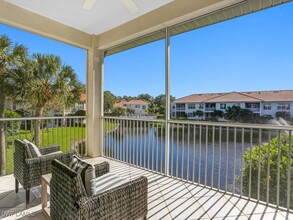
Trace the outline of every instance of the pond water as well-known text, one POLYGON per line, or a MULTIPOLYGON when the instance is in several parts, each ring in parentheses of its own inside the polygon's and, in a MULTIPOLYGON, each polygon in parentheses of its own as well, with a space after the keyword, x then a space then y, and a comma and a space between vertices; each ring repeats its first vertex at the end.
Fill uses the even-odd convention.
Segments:
MULTIPOLYGON (((204 185, 211 186, 236 193, 240 193, 241 179, 242 159, 245 151, 258 144, 259 137, 256 132, 251 139, 249 130, 242 135, 241 130, 236 132, 235 136, 233 129, 229 131, 227 137, 227 130, 215 131, 202 129, 200 134, 200 130, 195 128, 188 131, 185 128, 184 132, 176 129, 170 129, 169 167, 169 174, 184 179, 193 181, 204 185)), ((137 165, 163 173, 165 172, 165 136, 162 128, 155 128, 150 126, 143 128, 131 127, 119 129, 109 133, 105 137, 105 154, 116 159, 137 165)), ((266 139, 264 134, 261 141, 266 139)))

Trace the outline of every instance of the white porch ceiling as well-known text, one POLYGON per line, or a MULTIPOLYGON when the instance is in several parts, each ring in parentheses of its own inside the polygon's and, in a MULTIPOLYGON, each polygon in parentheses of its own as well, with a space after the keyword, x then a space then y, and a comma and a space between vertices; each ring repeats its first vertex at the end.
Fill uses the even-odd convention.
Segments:
POLYGON ((128 10, 121 0, 97 0, 91 10, 82 9, 85 0, 52 0, 48 1, 40 0, 4 0, 7 2, 27 10, 48 18, 71 27, 86 33, 97 35, 105 32, 137 18, 145 14, 169 3, 175 0, 132 0, 137 6, 139 10, 137 13, 133 14, 128 10))

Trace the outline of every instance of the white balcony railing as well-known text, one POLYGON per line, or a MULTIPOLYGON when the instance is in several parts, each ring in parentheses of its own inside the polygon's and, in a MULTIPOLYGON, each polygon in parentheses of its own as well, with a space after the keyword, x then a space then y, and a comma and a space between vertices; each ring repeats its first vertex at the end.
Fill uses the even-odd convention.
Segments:
POLYGON ((214 108, 205 108, 205 112, 212 112, 217 109, 213 107, 214 108))
POLYGON ((74 116, 70 117, 42 117, 38 118, 34 117, 30 118, 4 118, 0 119, 0 124, 4 125, 5 138, 6 160, 6 174, 9 174, 13 172, 13 154, 15 147, 15 139, 27 139, 35 143, 35 122, 39 120, 40 126, 40 136, 39 134, 40 142, 39 141, 41 147, 55 145, 60 145, 60 149, 64 152, 75 150, 78 154, 82 155, 86 154, 85 141, 85 117, 77 117, 74 116))
POLYGON ((259 113, 260 112, 260 108, 245 108, 249 110, 250 110, 255 113, 259 113))
POLYGON ((293 197, 291 181, 292 159, 291 149, 292 145, 292 136, 293 126, 276 126, 249 124, 234 124, 188 121, 169 121, 169 141, 166 140, 165 120, 145 120, 109 117, 104 117, 107 131, 104 140, 104 156, 155 172, 160 173, 191 182, 243 197, 247 197, 286 209, 293 209, 293 197))

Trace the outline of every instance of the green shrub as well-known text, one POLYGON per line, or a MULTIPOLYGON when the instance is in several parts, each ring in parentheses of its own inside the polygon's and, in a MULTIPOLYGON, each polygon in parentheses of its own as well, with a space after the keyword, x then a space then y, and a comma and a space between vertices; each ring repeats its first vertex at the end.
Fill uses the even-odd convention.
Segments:
MULTIPOLYGON (((17 121, 7 121, 6 124, 6 130, 9 134, 13 134, 12 133, 17 131, 20 128, 21 122, 16 120, 17 121)), ((17 113, 11 110, 5 110, 4 113, 5 118, 20 118, 21 116, 17 113)))
POLYGON ((126 110, 125 109, 121 107, 116 107, 118 108, 113 108, 112 111, 112 116, 124 116, 126 114, 126 110))
POLYGON ((86 111, 84 110, 79 110, 75 112, 74 116, 86 116, 86 111))
MULTIPOLYGON (((249 186, 250 158, 251 160, 251 198, 257 198, 258 184, 258 173, 260 169, 260 200, 266 201, 267 191, 267 180, 269 180, 269 203, 276 203, 277 195, 277 183, 278 161, 278 154, 280 150, 280 162, 279 168, 280 170, 279 191, 280 205, 284 206, 286 205, 287 193, 288 161, 291 162, 290 169, 292 174, 290 179, 291 189, 290 199, 291 202, 290 207, 293 208, 293 177, 292 169, 293 161, 293 151, 289 160, 288 159, 289 149, 289 135, 285 134, 280 136, 280 148, 278 150, 278 138, 271 139, 270 144, 266 144, 258 146, 253 147, 251 150, 251 159, 250 156, 250 150, 246 151, 244 155, 244 160, 245 164, 243 170, 243 193, 248 196, 249 190, 249 186), (267 174, 269 164, 270 170, 270 175, 267 174), (268 157, 270 154, 270 159, 268 162, 268 157), (260 168, 259 166, 259 160, 260 162, 260 168)), ((291 143, 293 140, 291 138, 291 143)), ((291 150, 292 152, 292 145, 291 150)))

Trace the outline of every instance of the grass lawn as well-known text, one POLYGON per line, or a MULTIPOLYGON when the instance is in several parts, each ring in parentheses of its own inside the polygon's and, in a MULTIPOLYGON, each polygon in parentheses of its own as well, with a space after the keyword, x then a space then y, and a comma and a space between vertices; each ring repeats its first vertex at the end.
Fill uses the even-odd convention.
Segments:
MULTIPOLYGON (((80 142, 85 141, 86 133, 86 127, 59 127, 57 128, 45 128, 41 130, 40 141, 40 145, 44 147, 54 145, 60 145, 60 149, 64 152, 70 151, 71 146, 75 146, 80 142)), ((31 141, 33 137, 33 132, 29 130, 27 131, 21 130, 16 134, 7 137, 7 141, 8 145, 7 150, 7 174, 12 173, 13 169, 13 160, 14 144, 14 140, 19 139, 27 139, 31 141)), ((112 123, 104 123, 104 131, 111 130, 116 126, 112 123)))

